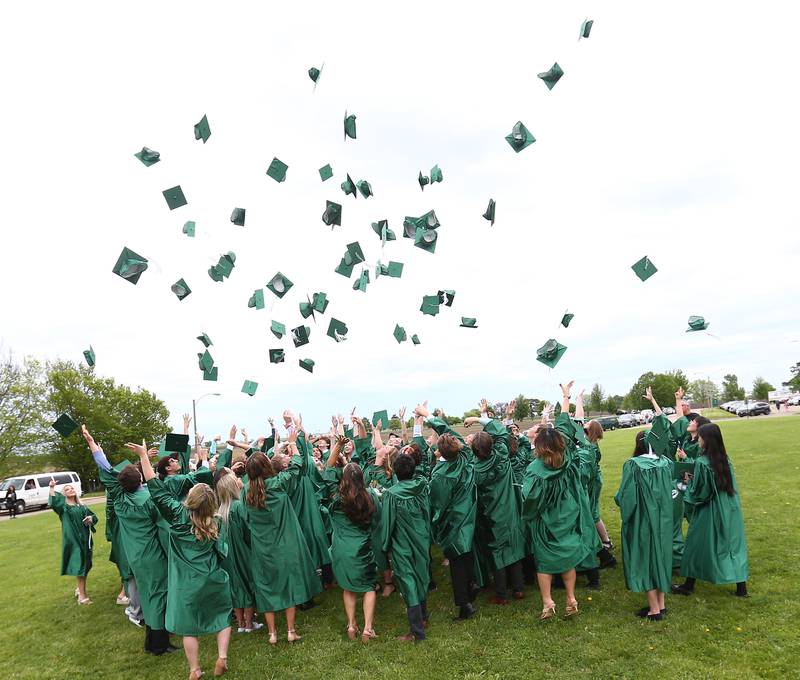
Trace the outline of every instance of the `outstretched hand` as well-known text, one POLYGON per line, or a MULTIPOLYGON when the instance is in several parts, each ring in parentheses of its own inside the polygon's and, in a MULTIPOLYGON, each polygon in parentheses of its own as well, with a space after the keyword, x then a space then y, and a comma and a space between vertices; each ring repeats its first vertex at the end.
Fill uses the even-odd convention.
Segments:
POLYGON ((147 459, 148 455, 148 451, 144 442, 142 444, 138 444, 129 442, 125 444, 125 447, 129 449, 135 453, 141 458, 147 459))
POLYGON ((560 384, 560 386, 562 390, 562 395, 567 398, 569 398, 572 386, 573 386, 575 381, 573 380, 571 381, 565 385, 564 384, 560 384))
POLYGON ((675 393, 676 400, 680 401, 681 400, 682 400, 685 395, 685 391, 683 387, 681 385, 675 393))
POLYGON ((654 397, 653 398, 652 387, 650 386, 649 385, 646 389, 644 397, 647 400, 652 402, 654 397))
POLYGON ((99 448, 96 443, 94 439, 89 432, 84 423, 81 427, 81 433, 85 441, 89 447, 92 452, 99 450, 99 448))

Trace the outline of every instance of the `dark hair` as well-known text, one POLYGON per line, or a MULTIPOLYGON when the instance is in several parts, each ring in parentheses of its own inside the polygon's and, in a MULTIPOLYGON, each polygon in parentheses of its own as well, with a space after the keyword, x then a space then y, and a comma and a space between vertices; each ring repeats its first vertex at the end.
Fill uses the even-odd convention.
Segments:
POLYGON ((160 480, 162 481, 166 478, 167 474, 167 469, 169 465, 172 460, 177 460, 174 456, 165 456, 158 460, 156 467, 156 471, 160 480))
POLYGON ((344 468, 341 481, 339 485, 339 493, 343 512, 350 521, 357 525, 365 527, 370 525, 375 509, 375 505, 365 485, 363 473, 360 467, 354 463, 348 463, 344 468))
POLYGON ((133 464, 129 464, 122 469, 117 476, 117 480, 121 488, 127 492, 135 492, 142 484, 142 476, 138 467, 133 464))
POLYGON ((519 441, 516 435, 511 434, 508 438, 508 445, 509 457, 513 458, 517 455, 519 446, 519 441))
POLYGON ((647 454, 649 453, 650 449, 649 443, 645 439, 645 435, 646 431, 642 430, 637 433, 635 439, 635 446, 631 457, 636 457, 647 454))
POLYGON ((703 439, 703 451, 709 459, 710 465, 714 473, 717 490, 732 496, 735 495, 729 461, 719 426, 713 423, 709 423, 701 426, 698 430, 698 437, 703 439))
POLYGON ((553 428, 543 428, 538 432, 534 441, 534 447, 538 456, 548 468, 557 469, 563 466, 566 443, 563 437, 559 431, 553 428))
POLYGON ((478 459, 483 460, 487 459, 491 455, 494 443, 492 437, 484 431, 482 431, 475 434, 472 439, 471 444, 472 451, 478 459))
POLYGON ((330 439, 330 437, 323 435, 318 437, 317 437, 313 444, 317 445, 321 441, 325 441, 328 447, 330 448, 331 444, 330 439))
MULTIPOLYGON (((409 456, 413 458, 415 465, 419 466, 422 462, 422 451, 420 446, 416 442, 412 442, 401 449, 401 453, 409 456)), ((395 465, 397 460, 395 459, 395 465)))
POLYGON ((250 456, 246 464, 246 471, 249 478, 249 483, 246 498, 246 504, 256 508, 264 508, 266 504, 266 492, 264 480, 272 477, 276 474, 269 458, 263 452, 256 452, 250 456))
POLYGON ((446 460, 449 461, 455 460, 463 445, 455 435, 449 433, 445 433, 438 438, 437 448, 442 457, 446 460))
POLYGON ((405 454, 401 454, 396 458, 394 466, 394 472, 397 479, 401 481, 410 479, 413 477, 416 467, 416 465, 412 456, 405 454))
POLYGON ((392 437, 401 438, 401 435, 399 435, 395 432, 389 432, 388 437, 392 437))

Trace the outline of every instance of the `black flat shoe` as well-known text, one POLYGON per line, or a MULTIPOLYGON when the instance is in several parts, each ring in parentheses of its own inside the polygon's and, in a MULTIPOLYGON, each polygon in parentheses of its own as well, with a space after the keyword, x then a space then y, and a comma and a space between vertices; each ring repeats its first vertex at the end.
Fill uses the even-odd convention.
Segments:
POLYGON ((657 614, 647 614, 646 617, 648 621, 660 621, 664 619, 664 614, 660 612, 657 614))
MULTIPOLYGON (((646 606, 634 612, 637 617, 644 618, 648 617, 649 613, 649 608, 650 607, 646 606)), ((667 609, 665 608, 660 610, 660 616, 665 617, 667 613, 667 609)))
POLYGON ((743 598, 749 598, 750 594, 747 592, 742 592, 734 591, 733 593, 736 597, 743 598))
POLYGON ((471 618, 477 613, 477 609, 470 602, 469 604, 461 606, 459 610, 459 615, 452 620, 458 621, 461 620, 466 620, 471 618))
POLYGON ((307 611, 317 606, 317 603, 312 599, 304 603, 297 605, 297 609, 303 611, 307 611))
POLYGON ((475 584, 471 583, 469 589, 469 594, 470 602, 474 602, 474 601, 482 589, 475 584))
POLYGON ((693 588, 688 588, 682 584, 680 585, 672 585, 671 589, 671 593, 678 595, 689 596, 693 594, 693 588))

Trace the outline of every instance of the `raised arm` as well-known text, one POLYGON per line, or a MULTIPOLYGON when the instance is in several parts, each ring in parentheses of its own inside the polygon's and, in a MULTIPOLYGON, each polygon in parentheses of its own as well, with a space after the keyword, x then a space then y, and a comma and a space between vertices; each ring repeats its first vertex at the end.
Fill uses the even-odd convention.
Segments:
MULTIPOLYGON (((381 433, 383 424, 381 419, 374 425, 372 435, 372 446, 376 451, 383 446, 382 435, 381 433)), ((363 429, 363 422, 362 427, 363 429)))
POLYGON ((189 435, 189 431, 191 420, 192 420, 188 413, 183 414, 183 435, 189 435))
POLYGON ((125 446, 139 457, 143 476, 145 481, 148 481, 157 477, 150 460, 146 446, 144 442, 141 444, 129 443, 131 442, 125 444, 125 446))
POLYGON ((654 412, 656 416, 662 415, 662 411, 660 407, 654 397, 652 391, 652 387, 648 386, 645 393, 644 398, 650 402, 653 407, 654 412))
POLYGON ((578 395, 576 399, 576 408, 575 419, 578 420, 583 421, 585 416, 584 407, 584 390, 581 390, 578 395))
POLYGON ((677 418, 683 417, 683 400, 685 395, 685 391, 683 387, 679 387, 675 394, 675 412, 677 418))
POLYGON ((409 432, 405 417, 406 410, 405 405, 399 409, 398 414, 400 420, 401 426, 401 438, 404 445, 410 442, 409 432))
POLYGON ((562 392, 562 413, 569 415, 570 397, 571 388, 574 384, 574 379, 565 385, 560 385, 562 392))

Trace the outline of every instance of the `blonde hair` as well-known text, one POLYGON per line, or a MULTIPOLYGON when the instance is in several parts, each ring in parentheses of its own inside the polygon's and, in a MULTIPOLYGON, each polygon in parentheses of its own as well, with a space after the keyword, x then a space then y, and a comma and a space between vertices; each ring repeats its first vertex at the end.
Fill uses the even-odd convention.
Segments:
POLYGON ((215 488, 219 504, 216 515, 221 518, 223 525, 228 526, 229 513, 232 503, 240 498, 240 488, 235 477, 232 473, 227 473, 218 479, 215 488))
POLYGON ((206 483, 199 483, 192 487, 186 497, 184 504, 189 513, 193 533, 198 540, 217 540, 219 533, 219 528, 214 516, 217 509, 217 501, 213 490, 206 483))

